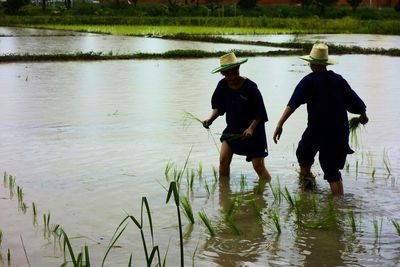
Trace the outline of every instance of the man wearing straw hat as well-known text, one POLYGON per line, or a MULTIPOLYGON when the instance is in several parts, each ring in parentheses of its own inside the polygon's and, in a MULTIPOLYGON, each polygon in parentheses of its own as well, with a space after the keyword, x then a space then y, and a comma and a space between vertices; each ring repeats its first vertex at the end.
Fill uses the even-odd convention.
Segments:
POLYGON ((265 123, 268 119, 262 96, 258 89, 257 84, 245 77, 240 76, 239 71, 240 65, 248 61, 245 59, 237 59, 234 53, 229 53, 220 57, 220 66, 214 69, 212 73, 220 72, 224 77, 219 82, 212 96, 211 102, 212 108, 212 112, 209 118, 203 122, 203 126, 208 128, 218 116, 226 115, 226 121, 227 125, 220 139, 221 143, 219 173, 221 178, 229 178, 231 161, 234 154, 242 155, 246 156, 246 160, 252 162, 253 167, 260 179, 270 181, 271 177, 265 166, 264 159, 268 154, 265 130, 265 123))
POLYGON ((337 63, 328 56, 328 45, 319 43, 313 45, 310 55, 303 56, 301 59, 308 61, 312 72, 304 77, 296 87, 280 119, 277 124, 273 137, 275 144, 280 138, 283 130, 283 126, 285 122, 298 107, 303 104, 307 104, 308 120, 307 128, 304 132, 296 150, 296 154, 300 167, 300 180, 306 187, 315 185, 315 178, 311 172, 311 167, 314 162, 314 158, 319 151, 319 161, 324 174, 324 179, 328 181, 333 195, 344 195, 342 179, 340 171, 344 166, 347 154, 353 153, 349 145, 349 129, 347 112, 356 114, 360 114, 359 119, 361 124, 365 124, 369 121, 366 112, 366 107, 364 103, 360 98, 351 88, 345 79, 332 71, 328 71, 326 66, 337 63))

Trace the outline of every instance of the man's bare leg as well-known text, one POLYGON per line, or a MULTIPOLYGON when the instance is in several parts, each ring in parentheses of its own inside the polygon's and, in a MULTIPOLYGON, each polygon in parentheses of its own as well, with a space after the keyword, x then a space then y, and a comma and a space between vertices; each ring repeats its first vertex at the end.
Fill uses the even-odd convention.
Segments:
POLYGON ((342 181, 340 180, 341 181, 331 182, 330 181, 330 186, 332 194, 335 196, 340 196, 344 195, 344 190, 342 181))
POLYGON ((265 166, 264 157, 260 157, 258 158, 253 158, 252 161, 253 167, 256 172, 258 175, 260 180, 264 180, 268 182, 272 181, 271 180, 271 177, 268 171, 265 166))
POLYGON ((223 141, 221 146, 219 164, 219 171, 220 179, 229 179, 230 173, 230 165, 232 160, 233 154, 233 153, 231 149, 226 141, 223 141))

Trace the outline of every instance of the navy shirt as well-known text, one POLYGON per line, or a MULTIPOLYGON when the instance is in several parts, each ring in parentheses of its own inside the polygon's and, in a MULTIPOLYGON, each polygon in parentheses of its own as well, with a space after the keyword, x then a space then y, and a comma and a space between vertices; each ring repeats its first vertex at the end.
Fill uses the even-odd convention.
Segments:
POLYGON ((349 133, 349 129, 347 112, 358 114, 366 112, 366 107, 364 103, 356 93, 352 89, 345 79, 332 71, 316 71, 305 76, 299 83, 295 89, 291 98, 289 101, 288 106, 295 110, 302 104, 307 104, 308 118, 308 122, 307 127, 302 137, 302 141, 308 144, 313 144, 325 149, 336 151, 341 150, 347 153, 353 152, 348 145, 349 133))
POLYGON ((234 153, 244 155, 257 154, 257 156, 261 156, 261 150, 266 156, 267 144, 265 130, 265 124, 268 120, 268 118, 261 93, 258 89, 257 84, 247 78, 239 89, 233 89, 229 87, 227 81, 224 79, 220 80, 214 92, 211 100, 212 108, 214 109, 218 109, 220 117, 226 113, 226 121, 227 125, 222 134, 241 134, 249 127, 253 120, 258 119, 261 120, 254 130, 252 138, 235 146, 239 141, 229 143, 234 153), (258 153, 253 153, 253 150, 258 150, 258 153))

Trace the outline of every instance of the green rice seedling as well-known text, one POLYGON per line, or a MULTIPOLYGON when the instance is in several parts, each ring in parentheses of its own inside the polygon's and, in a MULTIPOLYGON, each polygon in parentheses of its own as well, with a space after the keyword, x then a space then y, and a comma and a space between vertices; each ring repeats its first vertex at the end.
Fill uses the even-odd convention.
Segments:
POLYGON ((240 235, 240 232, 231 216, 230 216, 227 214, 224 215, 224 220, 227 226, 231 229, 232 233, 236 235, 240 235))
POLYGON ((244 192, 247 186, 247 177, 245 175, 241 174, 240 179, 240 191, 243 192, 244 192))
POLYGON ((211 193, 207 180, 204 180, 204 186, 207 193, 208 198, 211 194, 211 193))
POLYGON ((356 177, 358 177, 358 171, 359 163, 357 159, 356 164, 356 177))
POLYGON ((346 174, 349 174, 350 164, 347 160, 345 166, 346 174))
POLYGON ((203 177, 202 175, 203 173, 203 167, 201 162, 199 162, 197 172, 199 180, 200 179, 204 178, 203 177))
POLYGON ((210 234, 211 237, 215 237, 216 234, 211 222, 204 210, 202 209, 198 214, 200 218, 208 230, 210 234))
POLYGON ((6 189, 7 186, 7 174, 4 170, 4 173, 3 184, 6 189))
POLYGON ((376 240, 378 238, 379 228, 377 219, 374 217, 373 220, 373 224, 375 236, 376 240))
POLYGON ((301 225, 302 223, 303 214, 303 210, 301 204, 301 200, 299 198, 295 197, 294 200, 294 206, 293 206, 296 218, 295 222, 296 222, 297 225, 301 225))
POLYGON ((375 178, 376 169, 375 168, 372 170, 371 177, 374 178, 375 178))
POLYGON ((32 204, 33 216, 36 217, 37 213, 37 208, 35 203, 33 201, 32 204))
POLYGON ((281 197, 282 193, 281 190, 279 177, 277 177, 277 185, 275 189, 273 186, 271 182, 270 187, 270 188, 274 198, 274 201, 278 201, 276 202, 281 203, 281 197))
POLYGON ((196 174, 194 169, 191 169, 189 183, 188 183, 190 190, 193 190, 193 187, 196 174))
POLYGON ((270 210, 268 214, 268 216, 272 222, 272 225, 274 229, 275 229, 278 234, 281 234, 281 228, 280 219, 278 214, 276 210, 270 210))
POLYGON ((192 225, 193 224, 195 223, 192 206, 188 198, 184 196, 181 196, 180 198, 180 202, 183 208, 184 213, 192 225))
POLYGON ((174 164, 169 161, 168 161, 165 167, 164 173, 167 180, 168 182, 169 180, 169 174, 171 170, 174 165, 174 164))
POLYGON ((218 179, 218 174, 217 170, 215 166, 212 166, 213 175, 214 181, 217 181, 218 179))
POLYGON ((385 167, 388 174, 389 175, 391 175, 391 166, 388 154, 386 150, 384 150, 383 155, 383 162, 385 167))
POLYGON ((11 253, 9 248, 8 247, 7 254, 7 261, 9 267, 11 264, 11 253))
MULTIPOLYGON (((103 258, 101 266, 104 267, 104 264, 107 257, 109 253, 114 246, 114 245, 120 237, 125 230, 128 224, 124 222, 126 222, 131 216, 126 216, 121 222, 116 229, 112 237, 108 246, 105 254, 103 258)), ((73 261, 74 263, 74 258, 72 248, 69 243, 69 240, 67 244, 70 250, 70 254, 73 261)), ((147 248, 145 245, 144 247, 146 259, 146 261, 148 256, 147 253, 147 248)), ((142 242, 144 242, 145 244, 144 236, 142 233, 142 242)), ((65 243, 66 239, 64 237, 64 252, 65 250, 65 243)))
POLYGON ((1 247, 3 237, 3 233, 1 229, 0 230, 0 249, 1 247))
POLYGON ((358 148, 359 144, 357 131, 360 125, 360 121, 359 117, 354 117, 349 120, 349 124, 350 136, 351 144, 358 148))
POLYGON ((250 202, 250 204, 253 210, 256 217, 259 221, 262 221, 262 210, 257 203, 255 199, 252 199, 250 202))
MULTIPOLYGON (((396 220, 392 219, 391 221, 396 230, 398 235, 400 236, 400 222, 399 224, 396 220)), ((1 235, 1 231, 0 233, 1 235)), ((1 237, 0 240, 1 241, 1 237)), ((1 242, 0 243, 1 245, 1 242)))
POLYGON ((20 238, 21 242, 24 252, 28 265, 29 267, 30 265, 30 264, 26 249, 26 248, 23 241, 22 235, 20 235, 20 238))
POLYGON ((355 211, 351 210, 348 212, 348 216, 350 223, 353 233, 355 233, 357 230, 356 222, 354 212, 355 211))
POLYGON ((189 112, 187 112, 185 111, 183 115, 184 121, 185 126, 187 124, 191 121, 196 121, 202 124, 203 124, 203 121, 201 119, 189 112))
POLYGON ((179 205, 180 201, 179 200, 179 196, 178 189, 175 182, 171 182, 166 201, 166 203, 168 203, 172 194, 174 197, 175 204, 177 208, 178 221, 179 227, 180 245, 181 263, 181 267, 184 267, 184 259, 183 242, 182 225, 180 211, 179 205))
POLYGON ((293 198, 288 190, 286 186, 285 186, 283 191, 282 194, 283 196, 286 200, 290 206, 290 207, 294 207, 295 205, 294 199, 293 198))

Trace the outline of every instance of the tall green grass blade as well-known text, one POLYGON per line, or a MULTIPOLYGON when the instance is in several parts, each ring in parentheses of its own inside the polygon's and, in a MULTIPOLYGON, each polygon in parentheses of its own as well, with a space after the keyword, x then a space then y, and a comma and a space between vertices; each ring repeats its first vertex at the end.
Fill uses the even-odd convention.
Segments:
POLYGON ((76 258, 73 250, 68 237, 64 230, 61 230, 62 236, 63 234, 64 244, 64 250, 65 252, 65 247, 67 247, 73 264, 74 266, 78 266, 78 262, 76 258))
POLYGON ((90 267, 90 260, 89 249, 87 245, 86 244, 84 249, 85 253, 85 267, 90 267))
POLYGON ((132 216, 126 216, 121 222, 116 229, 111 239, 105 254, 103 258, 101 266, 103 267, 105 263, 105 261, 109 253, 117 241, 125 230, 128 224, 127 224, 123 226, 123 224, 132 216))
POLYGON ((225 214, 224 219, 225 222, 231 230, 233 234, 238 235, 240 235, 240 232, 231 216, 230 216, 227 214, 225 214))
POLYGON ((24 242, 21 234, 20 237, 20 238, 24 252, 28 265, 29 267, 30 265, 30 264, 26 249, 25 244, 24 246, 24 242))
POLYGON ((291 207, 294 207, 295 205, 294 201, 291 195, 286 186, 285 186, 282 194, 283 194, 284 197, 288 203, 291 207))
POLYGON ((281 234, 281 229, 282 231, 281 226, 280 219, 278 213, 274 210, 270 210, 269 213, 269 218, 270 218, 275 229, 278 234, 281 234))
MULTIPOLYGON (((168 203, 172 193, 174 196, 175 204, 177 208, 178 221, 179 227, 180 245, 181 267, 184 267, 184 258, 183 243, 183 239, 182 226, 180 210, 179 205, 179 195, 176 182, 171 182, 170 185, 168 192, 166 203, 168 203)), ((189 154, 187 160, 188 162, 188 160, 190 153, 189 154)), ((186 163, 187 163, 186 161, 185 165, 186 167, 186 163)))
POLYGON ((132 265, 132 254, 131 252, 128 264, 128 267, 131 267, 132 265))

